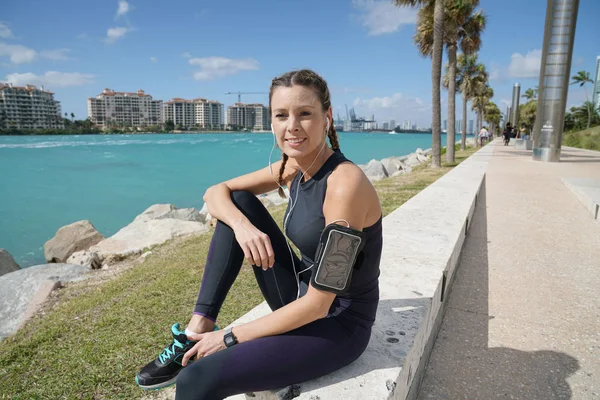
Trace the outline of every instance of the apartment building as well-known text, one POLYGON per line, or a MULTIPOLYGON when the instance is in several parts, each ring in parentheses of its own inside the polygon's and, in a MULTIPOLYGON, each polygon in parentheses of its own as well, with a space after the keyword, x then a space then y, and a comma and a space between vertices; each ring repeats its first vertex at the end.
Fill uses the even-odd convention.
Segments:
POLYGON ((163 116, 163 122, 172 121, 177 126, 179 125, 185 129, 196 128, 222 128, 223 124, 223 104, 217 101, 212 101, 202 98, 190 100, 179 98, 175 98, 172 100, 164 103, 163 116))
POLYGON ((33 129, 64 128, 60 103, 54 99, 53 93, 45 90, 43 86, 37 87, 33 85, 15 86, 11 83, 0 83, 0 128, 33 129))
POLYGON ((117 92, 107 88, 100 94, 92 98, 88 98, 88 116, 93 123, 101 128, 120 127, 128 127, 141 128, 161 123, 163 119, 163 105, 161 100, 153 100, 152 96, 145 93, 142 89, 135 92, 117 92))
POLYGON ((270 130, 270 125, 271 121, 269 112, 267 107, 261 104, 252 104, 236 103, 228 107, 227 112, 227 124, 230 126, 235 126, 253 130, 270 130))

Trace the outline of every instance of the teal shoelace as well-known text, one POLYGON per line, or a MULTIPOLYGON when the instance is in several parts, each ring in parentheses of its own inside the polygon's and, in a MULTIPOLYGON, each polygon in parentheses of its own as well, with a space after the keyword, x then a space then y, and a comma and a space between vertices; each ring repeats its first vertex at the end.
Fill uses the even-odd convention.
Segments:
POLYGON ((175 339, 174 339, 173 343, 169 346, 166 347, 160 355, 159 353, 159 361, 163 364, 173 356, 174 356, 176 351, 175 348, 176 347, 183 349, 184 347, 185 346, 175 339))

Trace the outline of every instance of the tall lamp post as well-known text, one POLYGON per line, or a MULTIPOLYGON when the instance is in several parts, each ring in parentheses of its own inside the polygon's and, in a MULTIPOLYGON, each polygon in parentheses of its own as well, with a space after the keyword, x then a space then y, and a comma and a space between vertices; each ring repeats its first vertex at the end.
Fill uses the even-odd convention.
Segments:
POLYGON ((572 56, 574 38, 579 4, 579 0, 548 0, 541 64, 536 119, 533 132, 534 140, 533 159, 537 161, 554 162, 560 161, 561 146, 572 56))

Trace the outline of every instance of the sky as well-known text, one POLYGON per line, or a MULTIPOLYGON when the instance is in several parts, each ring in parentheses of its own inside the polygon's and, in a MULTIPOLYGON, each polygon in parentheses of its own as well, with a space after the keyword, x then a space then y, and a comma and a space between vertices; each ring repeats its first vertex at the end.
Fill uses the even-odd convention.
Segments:
MULTIPOLYGON (((431 61, 419 55, 412 38, 415 32, 416 10, 394 6, 390 0, 304 0, 210 1, 176 0, 172 1, 138 0, 117 1, 43 0, 4 0, 0 6, 0 82, 41 85, 54 93, 64 112, 73 113, 77 119, 87 118, 87 98, 96 96, 105 88, 121 91, 143 91, 164 102, 176 97, 189 99, 203 97, 229 105, 237 101, 237 96, 225 92, 263 92, 242 96, 242 101, 268 104, 268 89, 273 78, 292 69, 311 68, 326 78, 331 91, 334 114, 344 118, 346 107, 355 109, 358 116, 374 117, 381 123, 393 119, 398 123, 409 120, 427 128, 431 122, 431 61)), ((480 7, 488 17, 479 57, 490 73, 490 83, 495 92, 494 100, 504 112, 511 99, 513 83, 519 82, 523 92, 538 85, 546 6, 547 0, 480 0, 480 7)), ((580 0, 572 64, 572 75, 582 69, 595 76, 596 58, 600 53, 598 16, 600 12, 600 0, 580 0)), ((569 91, 568 106, 581 104, 586 98, 584 89, 572 85, 569 91)), ((442 120, 447 116, 447 91, 442 92, 442 120)), ((460 99, 457 95, 457 119, 460 115, 460 99)))

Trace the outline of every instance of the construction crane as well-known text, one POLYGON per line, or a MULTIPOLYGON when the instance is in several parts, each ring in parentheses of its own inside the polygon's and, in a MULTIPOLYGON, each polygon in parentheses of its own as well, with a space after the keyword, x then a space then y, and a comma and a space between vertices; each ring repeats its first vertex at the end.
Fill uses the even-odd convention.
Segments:
POLYGON ((228 95, 237 94, 238 96, 238 103, 241 103, 241 95, 244 94, 268 94, 268 92, 241 92, 237 91, 239 92, 228 92, 224 94, 228 95))

